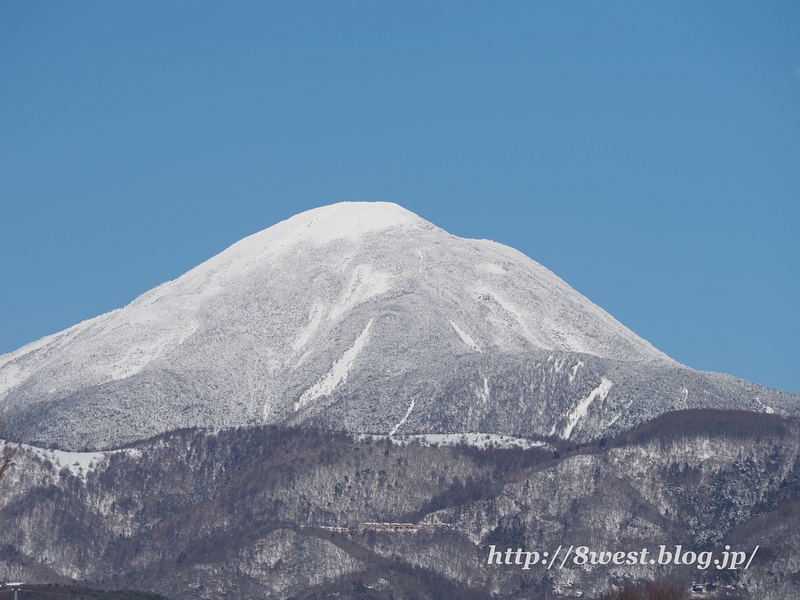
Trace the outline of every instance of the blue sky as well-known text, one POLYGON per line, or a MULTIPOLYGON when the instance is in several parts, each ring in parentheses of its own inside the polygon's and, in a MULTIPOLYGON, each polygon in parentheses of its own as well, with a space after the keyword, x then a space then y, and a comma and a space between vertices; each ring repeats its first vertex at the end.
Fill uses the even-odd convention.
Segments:
POLYGON ((456 235, 497 240, 530 255, 670 356, 693 368, 723 372, 800 394, 800 2, 218 2, 0 2, 0 354, 125 304, 155 285, 176 277, 245 236, 309 208, 344 200, 393 200, 456 235))

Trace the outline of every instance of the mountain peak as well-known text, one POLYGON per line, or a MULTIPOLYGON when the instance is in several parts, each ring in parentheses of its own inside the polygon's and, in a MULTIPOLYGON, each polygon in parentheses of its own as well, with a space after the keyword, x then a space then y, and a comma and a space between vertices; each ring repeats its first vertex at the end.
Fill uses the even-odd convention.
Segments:
MULTIPOLYGON (((260 243, 266 243, 276 247, 293 245, 295 243, 306 241, 316 245, 322 245, 338 240, 357 240, 365 235, 392 228, 435 229, 435 227, 412 212, 394 203, 386 202, 342 202, 305 211, 251 236, 260 243)), ((240 244, 250 239, 246 237, 240 244)))
POLYGON ((283 224, 304 225, 313 229, 315 234, 321 237, 329 236, 334 237, 349 237, 355 234, 376 231, 393 227, 416 226, 426 223, 428 227, 434 227, 414 213, 393 202, 340 202, 302 212, 280 223, 276 227, 283 224))
MULTIPOLYGON (((357 431, 392 431, 412 425, 422 404, 408 394, 434 395, 444 385, 442 377, 464 367, 508 355, 579 353, 603 359, 665 365, 676 364, 535 261, 499 243, 454 237, 404 208, 392 203, 345 202, 303 212, 242 240, 182 276, 145 293, 126 307, 84 322, 0 358, 0 414, 17 424, 35 414, 35 422, 18 427, 30 439, 101 447, 179 427, 301 422, 336 406, 337 398, 361 390, 371 407, 353 405, 336 417, 336 426, 357 431), (400 424, 403 413, 417 411, 400 424)), ((572 383, 581 365, 553 362, 554 373, 569 368, 572 383)), ((479 393, 490 398, 488 378, 479 393)))

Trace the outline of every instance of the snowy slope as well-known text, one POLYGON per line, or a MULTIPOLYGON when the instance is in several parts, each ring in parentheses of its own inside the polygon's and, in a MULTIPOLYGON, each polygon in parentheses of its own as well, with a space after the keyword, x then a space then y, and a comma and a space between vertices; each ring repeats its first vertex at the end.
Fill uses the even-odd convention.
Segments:
MULTIPOLYGON (((368 408, 369 398, 347 409, 346 427, 368 430, 363 413, 383 414, 375 429, 396 425, 413 399, 411 390, 403 393, 404 382, 415 381, 413 394, 441 388, 440 377, 479 357, 531 353, 581 354, 628 363, 673 368, 676 364, 538 263, 512 249, 490 241, 457 238, 393 203, 342 203, 305 212, 244 239, 179 278, 147 292, 126 307, 84 322, 0 357, 0 412, 17 434, 29 441, 56 442, 67 448, 105 447, 185 425, 221 427, 274 422, 304 422, 336 403, 341 394, 386 387, 398 391, 378 409, 368 408)), ((572 433, 572 421, 560 429, 572 433)))

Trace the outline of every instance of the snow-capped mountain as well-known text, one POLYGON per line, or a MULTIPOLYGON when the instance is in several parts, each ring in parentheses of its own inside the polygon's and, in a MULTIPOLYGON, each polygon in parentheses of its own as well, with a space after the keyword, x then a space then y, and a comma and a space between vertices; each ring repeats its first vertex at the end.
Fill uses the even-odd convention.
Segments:
POLYGON ((795 414, 797 398, 723 376, 697 373, 677 364, 533 260, 499 243, 455 237, 393 203, 342 203, 305 212, 244 239, 184 275, 142 295, 126 307, 94 318, 0 357, 0 415, 19 439, 71 449, 109 447, 184 426, 223 427, 275 423, 311 423, 339 429, 378 434, 482 432, 528 436, 554 435, 572 439, 598 437, 675 408, 713 406, 795 414))
POLYGON ((456 238, 394 204, 346 203, 308 211, 247 238, 205 263, 116 310, 0 357, 0 416, 17 442, 0 442, 0 569, 5 579, 144 589, 177 598, 255 597, 512 598, 598 597, 614 581, 660 578, 728 585, 768 600, 798 597, 797 500, 800 489, 798 419, 799 398, 724 375, 694 371, 670 360, 536 262, 498 243, 456 238), (519 563, 487 564, 490 548, 564 549, 585 544, 600 548, 684 548, 688 553, 761 550, 749 570, 699 572, 692 564, 574 565, 520 569, 519 563))

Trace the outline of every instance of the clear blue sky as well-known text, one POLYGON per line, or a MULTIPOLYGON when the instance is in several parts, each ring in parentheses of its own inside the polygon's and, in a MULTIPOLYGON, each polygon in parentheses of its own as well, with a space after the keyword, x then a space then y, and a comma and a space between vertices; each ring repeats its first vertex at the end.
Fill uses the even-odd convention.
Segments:
POLYGON ((49 2, 0 0, 0 354, 125 304, 157 284, 176 277, 245 236, 306 209, 343 200, 393 200, 456 235, 497 240, 529 254, 651 343, 689 367, 728 373, 772 387, 800 392, 800 2, 234 2, 49 2))

